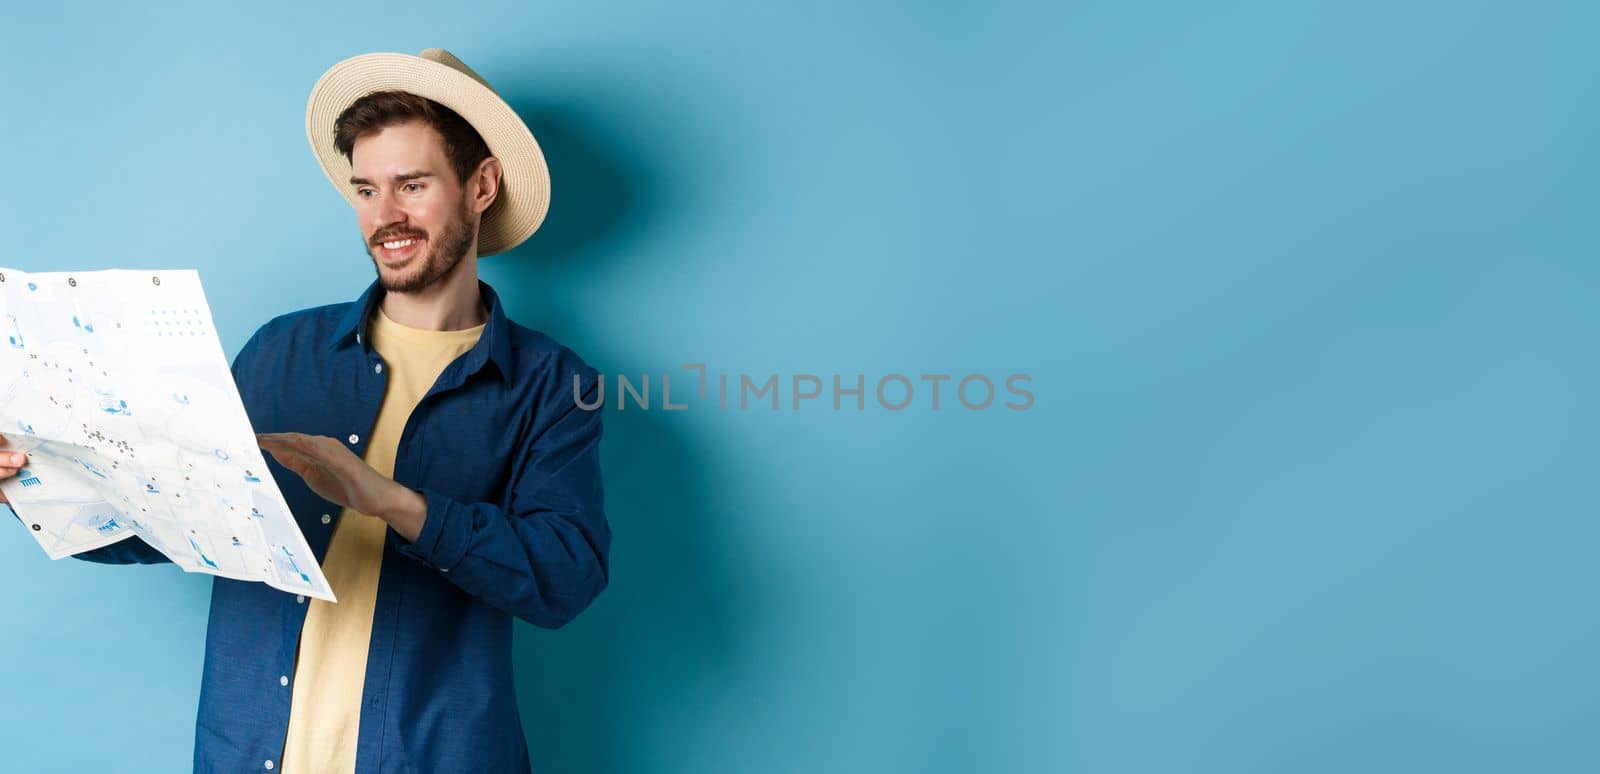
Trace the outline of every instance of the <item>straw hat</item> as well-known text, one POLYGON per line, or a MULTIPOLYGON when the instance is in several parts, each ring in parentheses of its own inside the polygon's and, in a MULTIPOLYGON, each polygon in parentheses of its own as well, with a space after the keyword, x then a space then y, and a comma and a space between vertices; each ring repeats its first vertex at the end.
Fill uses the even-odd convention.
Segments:
POLYGON ((457 112, 480 133, 492 154, 501 161, 503 172, 498 198, 482 216, 477 254, 486 256, 510 250, 526 240, 541 224, 548 210, 550 187, 548 171, 541 149, 525 123, 483 78, 446 50, 430 47, 416 56, 397 53, 375 53, 356 56, 337 63, 324 73, 313 87, 307 104, 306 127, 311 147, 329 181, 354 207, 358 201, 350 182, 351 164, 335 147, 335 123, 339 115, 359 98, 375 91, 400 90, 431 99, 457 112))

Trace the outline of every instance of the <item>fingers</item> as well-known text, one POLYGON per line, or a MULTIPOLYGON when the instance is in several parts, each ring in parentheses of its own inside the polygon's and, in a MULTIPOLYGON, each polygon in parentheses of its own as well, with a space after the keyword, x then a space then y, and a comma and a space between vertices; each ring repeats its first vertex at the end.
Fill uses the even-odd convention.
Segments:
POLYGON ((275 457, 280 459, 292 452, 292 442, 282 434, 257 434, 256 438, 259 447, 275 457))
POLYGON ((262 449, 275 456, 287 455, 293 452, 288 445, 281 441, 277 440, 258 438, 258 446, 262 449))
MULTIPOLYGON (((4 435, 0 435, 0 471, 10 468, 12 472, 26 464, 27 458, 24 452, 9 450, 10 442, 4 435)), ((0 478, 5 476, 1 473, 0 478)))
POLYGON ((262 445, 273 458, 285 467, 298 474, 303 476, 313 467, 318 465, 319 461, 313 457, 282 445, 270 443, 262 445))
POLYGON ((310 437, 299 433, 261 433, 257 436, 258 446, 265 448, 291 448, 303 450, 308 446, 307 442, 310 437))
POLYGON ((259 447, 272 451, 289 451, 323 461, 331 461, 338 452, 343 450, 343 445, 335 439, 325 436, 317 436, 292 432, 284 433, 261 433, 256 435, 259 447))
POLYGON ((285 442, 295 442, 313 437, 303 433, 293 432, 275 432, 273 433, 256 433, 257 439, 275 440, 285 442))
MULTIPOLYGON (((12 478, 17 474, 25 463, 26 457, 21 453, 0 451, 0 480, 12 478)), ((0 492, 0 503, 10 504, 3 492, 0 492)))
POLYGON ((299 457, 305 453, 304 445, 299 439, 290 437, 289 434, 262 434, 257 436, 258 446, 277 456, 293 454, 299 457))

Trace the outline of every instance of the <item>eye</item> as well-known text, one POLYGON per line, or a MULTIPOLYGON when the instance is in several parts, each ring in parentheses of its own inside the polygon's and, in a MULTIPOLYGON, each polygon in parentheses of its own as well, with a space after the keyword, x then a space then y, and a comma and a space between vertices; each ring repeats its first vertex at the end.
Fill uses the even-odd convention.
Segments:
POLYGON ((423 187, 420 183, 414 182, 409 182, 404 185, 403 188, 409 191, 414 191, 419 190, 423 187))
POLYGON ((357 189, 357 193, 358 197, 363 198, 370 198, 369 194, 373 193, 373 189, 364 187, 357 189))

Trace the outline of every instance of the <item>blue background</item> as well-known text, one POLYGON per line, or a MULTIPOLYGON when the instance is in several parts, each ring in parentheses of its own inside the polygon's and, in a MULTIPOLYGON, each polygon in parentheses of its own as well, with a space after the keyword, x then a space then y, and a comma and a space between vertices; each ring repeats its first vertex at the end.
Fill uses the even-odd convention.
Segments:
MULTIPOLYGON (((527 119, 551 161, 554 196, 548 224, 520 250, 482 263, 515 320, 555 335, 607 374, 675 373, 675 401, 690 361, 733 375, 941 373, 1033 376, 1029 411, 930 406, 833 412, 826 400, 798 409, 608 411, 605 462, 615 543, 611 587, 581 619, 557 632, 518 628, 519 689, 536 767, 549 772, 1116 772, 1581 771, 1598 766, 1595 565, 1595 389, 1597 140, 1600 136, 1592 3, 921 3, 874 1, 762 9, 743 2, 344 3, 278 7, 9 5, 0 19, 8 63, 0 71, 0 263, 31 271, 198 267, 229 356, 261 322, 284 311, 354 298, 373 276, 350 210, 315 167, 303 133, 304 98, 324 68, 357 52, 448 47, 487 77, 527 119)), ((210 578, 174 570, 49 561, 20 527, 0 533, 0 745, 9 771, 176 771, 188 767, 210 578)))

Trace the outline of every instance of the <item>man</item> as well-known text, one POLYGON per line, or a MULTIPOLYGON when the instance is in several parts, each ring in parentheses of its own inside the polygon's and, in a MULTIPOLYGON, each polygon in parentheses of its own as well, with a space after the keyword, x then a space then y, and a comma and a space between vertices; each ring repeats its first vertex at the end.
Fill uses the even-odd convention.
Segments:
MULTIPOLYGON (((600 412, 578 407, 595 405, 599 374, 571 350, 506 318, 495 291, 477 278, 477 257, 517 246, 538 227, 548 206, 548 175, 533 135, 480 77, 447 52, 431 48, 420 55, 372 54, 339 62, 316 84, 308 108, 308 134, 324 170, 353 205, 377 278, 356 301, 283 314, 258 329, 237 355, 231 370, 272 471, 340 603, 291 596, 260 583, 214 579, 194 755, 196 772, 286 771, 292 774, 335 772, 528 771, 529 762, 516 703, 511 662, 512 616, 546 628, 559 628, 584 610, 607 584, 610 530, 603 512, 599 464, 600 412)), ((168 560, 136 537, 78 556, 98 563, 154 563, 168 560)), ((21 463, 0 448, 0 477, 15 475, 21 463)))

